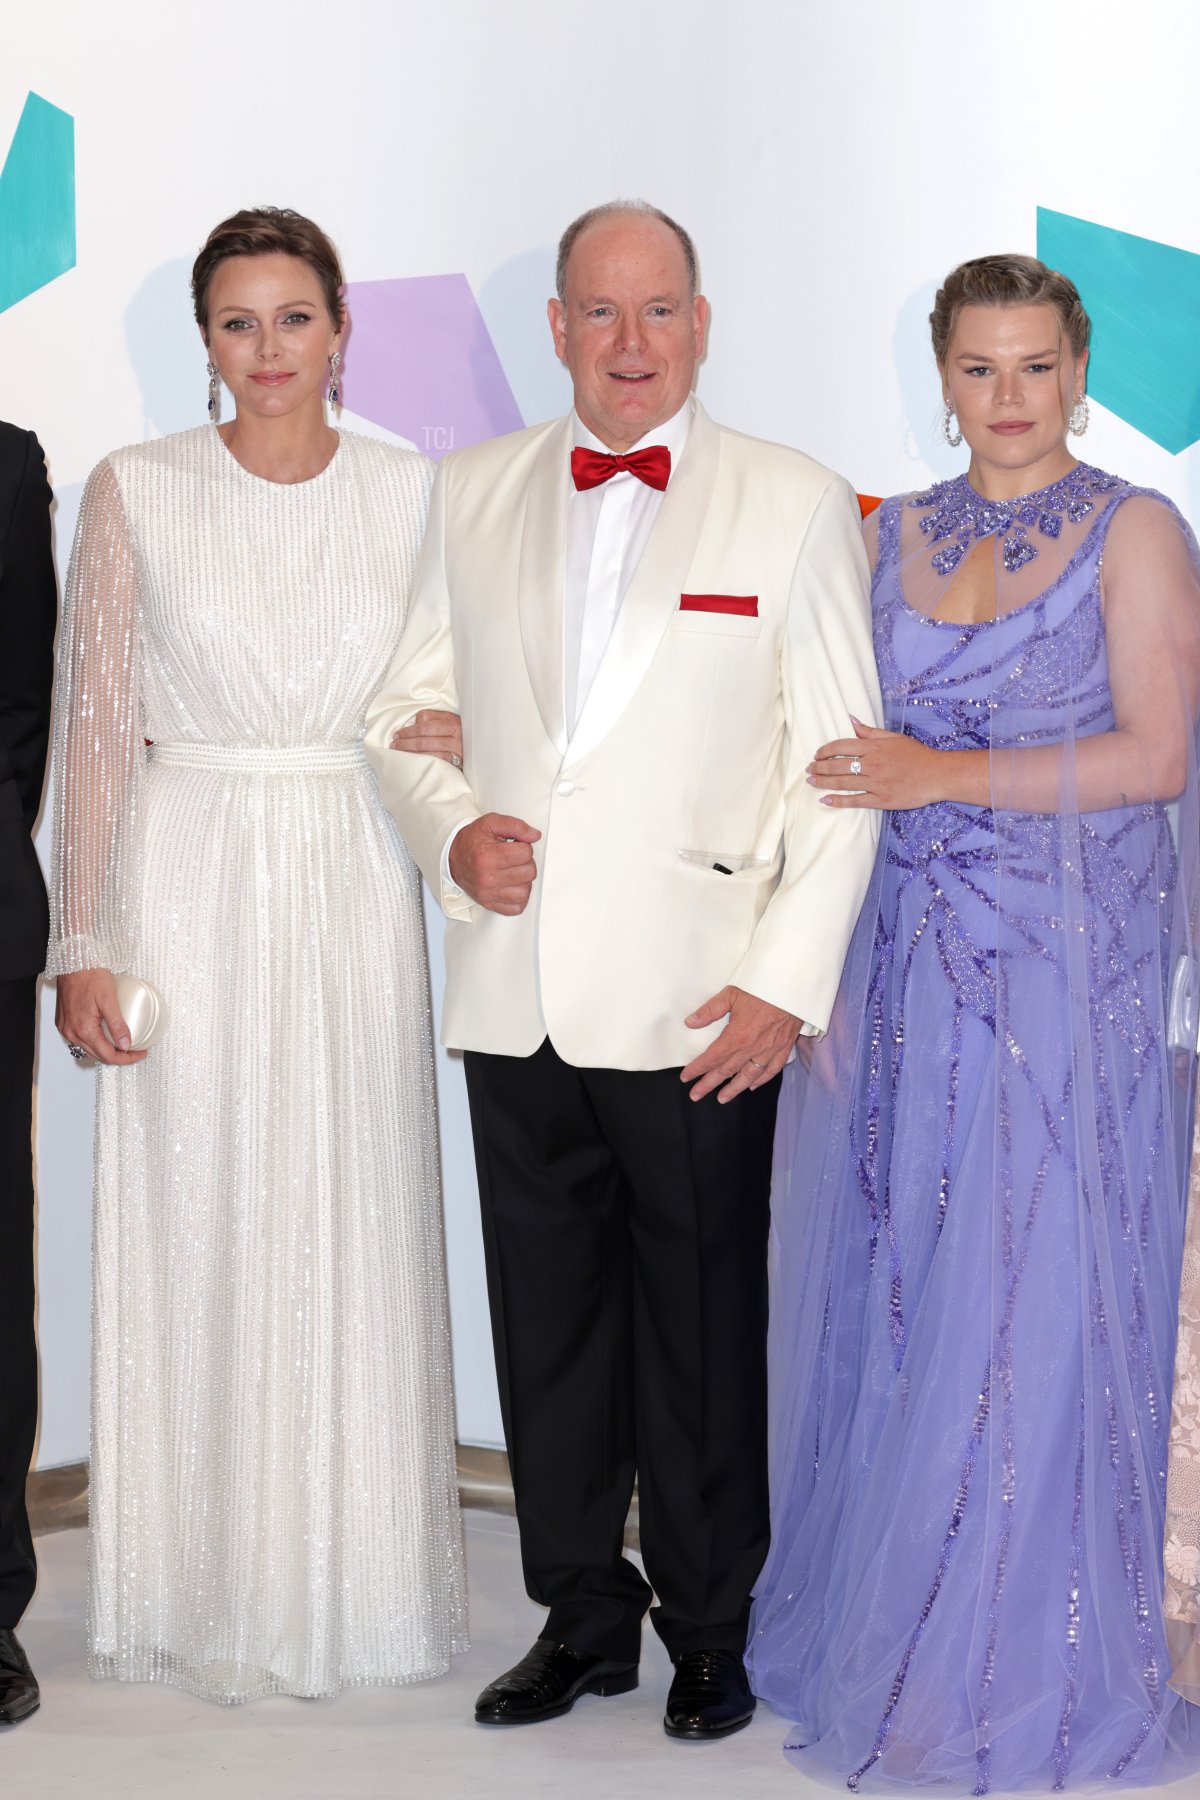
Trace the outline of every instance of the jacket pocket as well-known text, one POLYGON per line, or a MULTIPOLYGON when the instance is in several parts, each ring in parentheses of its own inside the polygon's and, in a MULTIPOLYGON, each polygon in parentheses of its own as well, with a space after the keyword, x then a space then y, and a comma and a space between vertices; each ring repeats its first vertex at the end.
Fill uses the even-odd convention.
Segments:
POLYGON ((685 611, 677 609, 672 618, 669 631, 683 636, 696 635, 716 635, 754 640, 760 634, 763 622, 760 616, 701 610, 685 611))
POLYGON ((768 870, 772 867, 772 859, 768 857, 722 850, 692 849, 684 848, 678 853, 681 860, 694 866, 721 874, 736 875, 768 870))

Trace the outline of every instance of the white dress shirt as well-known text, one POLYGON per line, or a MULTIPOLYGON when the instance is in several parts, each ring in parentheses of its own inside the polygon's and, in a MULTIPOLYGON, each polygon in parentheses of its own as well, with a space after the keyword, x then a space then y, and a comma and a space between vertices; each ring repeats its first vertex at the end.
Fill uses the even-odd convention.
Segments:
MULTIPOLYGON (((586 490, 571 489, 568 506, 565 566, 563 685, 565 721, 569 738, 573 733, 605 653, 622 604, 658 516, 665 490, 657 490, 627 471, 619 471, 602 484, 586 490)), ((628 454, 652 446, 664 445, 671 454, 671 480, 686 446, 693 415, 691 396, 678 412, 623 453, 628 454)), ((573 446, 611 454, 610 448, 586 428, 576 412, 573 416, 573 446)), ((445 886, 459 893, 450 874, 450 850, 460 830, 473 821, 468 816, 452 832, 441 861, 445 886)))
MULTIPOLYGON (((612 634, 620 608, 646 546, 665 494, 627 471, 619 471, 603 484, 583 491, 572 488, 568 504, 564 630, 564 699, 568 737, 573 733, 612 634)), ((660 444, 670 450, 672 476, 687 443, 693 411, 690 397, 677 414, 638 441, 625 454, 660 444)), ((606 454, 610 449, 574 415, 573 445, 606 454)))

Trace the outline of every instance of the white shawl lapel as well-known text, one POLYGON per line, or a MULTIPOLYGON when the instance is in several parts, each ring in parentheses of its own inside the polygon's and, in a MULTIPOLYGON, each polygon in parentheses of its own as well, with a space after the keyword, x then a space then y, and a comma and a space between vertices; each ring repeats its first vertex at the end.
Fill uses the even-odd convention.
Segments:
MULTIPOLYGON (((720 455, 719 430, 697 401, 686 448, 671 478, 647 544, 620 609, 613 632, 566 751, 565 762, 575 763, 595 747, 615 725, 644 677, 679 603, 709 504, 720 455)), ((559 617, 563 587, 560 583, 559 617)))
POLYGON ((571 414, 548 432, 537 453, 528 485, 518 569, 518 607, 523 651, 533 691, 546 731, 561 755, 567 744, 563 683, 566 530, 570 489, 570 453, 573 436, 571 414))

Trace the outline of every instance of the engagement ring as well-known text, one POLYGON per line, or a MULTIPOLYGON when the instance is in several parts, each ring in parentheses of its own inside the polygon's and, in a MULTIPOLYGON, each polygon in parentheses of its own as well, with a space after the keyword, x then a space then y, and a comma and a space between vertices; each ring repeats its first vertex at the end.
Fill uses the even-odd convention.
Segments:
POLYGON ((861 759, 857 756, 853 756, 849 762, 849 773, 853 776, 860 776, 862 773, 862 766, 861 759))

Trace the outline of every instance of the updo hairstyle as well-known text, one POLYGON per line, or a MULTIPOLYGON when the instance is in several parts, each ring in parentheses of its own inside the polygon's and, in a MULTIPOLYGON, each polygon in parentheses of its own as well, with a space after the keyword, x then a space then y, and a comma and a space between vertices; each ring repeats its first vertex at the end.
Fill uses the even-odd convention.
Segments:
POLYGON ((930 320, 933 349, 939 365, 943 365, 960 311, 967 306, 996 307, 1047 305, 1054 309, 1064 336, 1077 359, 1089 346, 1091 323, 1075 286, 1067 277, 1030 256, 1012 253, 984 256, 957 265, 938 290, 930 320))
POLYGON ((261 207, 241 210, 217 225, 210 233, 193 266, 191 284, 195 316, 202 331, 207 332, 209 290, 217 267, 229 258, 283 254, 304 262, 318 278, 329 314, 339 329, 344 325, 343 275, 337 252, 328 236, 311 220, 289 208, 261 207))

